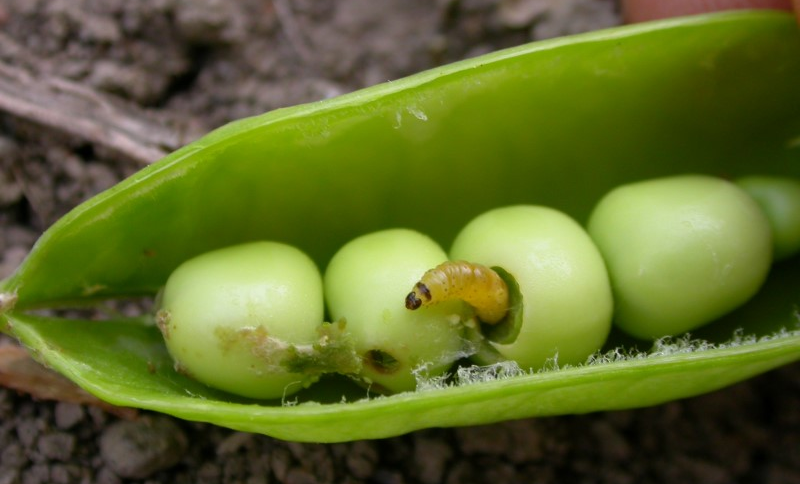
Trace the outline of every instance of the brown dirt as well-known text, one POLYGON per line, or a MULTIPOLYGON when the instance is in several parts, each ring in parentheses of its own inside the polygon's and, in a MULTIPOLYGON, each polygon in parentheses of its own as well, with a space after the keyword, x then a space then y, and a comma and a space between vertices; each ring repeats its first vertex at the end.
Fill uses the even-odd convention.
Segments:
MULTIPOLYGON (((168 151, 225 122, 283 106, 325 98, 452 61, 536 39, 603 27, 619 22, 614 3, 602 0, 343 0, 338 2, 314 0, 0 0, 0 98, 19 102, 0 106, 0 278, 10 274, 44 229, 71 208, 168 151)), ((391 439, 331 445, 299 444, 153 415, 131 423, 91 406, 36 401, 25 395, 0 388, 0 483, 328 483, 613 482, 617 483, 738 482, 800 483, 800 365, 796 364, 706 396, 641 410, 526 420, 472 428, 426 430, 391 439)))

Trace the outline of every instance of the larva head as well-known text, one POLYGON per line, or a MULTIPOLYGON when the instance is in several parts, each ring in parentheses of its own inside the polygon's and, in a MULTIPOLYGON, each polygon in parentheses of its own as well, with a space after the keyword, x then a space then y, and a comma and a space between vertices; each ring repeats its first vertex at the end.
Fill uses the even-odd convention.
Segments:
POLYGON ((430 291, 425 284, 419 282, 414 286, 414 290, 407 295, 405 301, 405 307, 410 310, 414 310, 418 309, 426 302, 431 300, 431 295, 430 291))

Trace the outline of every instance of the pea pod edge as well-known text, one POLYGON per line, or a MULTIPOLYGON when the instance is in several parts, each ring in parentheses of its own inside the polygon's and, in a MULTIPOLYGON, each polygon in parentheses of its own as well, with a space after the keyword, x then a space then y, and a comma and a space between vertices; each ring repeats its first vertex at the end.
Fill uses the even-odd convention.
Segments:
POLYGON ((87 321, 50 321, 32 316, 10 315, 18 336, 46 360, 48 364, 102 399, 114 404, 158 411, 189 420, 208 422, 243 431, 256 432, 287 440, 313 442, 337 442, 393 436, 424 428, 486 424, 511 419, 625 409, 654 405, 711 391, 796 360, 800 346, 800 334, 796 333, 755 341, 745 341, 722 348, 689 351, 690 345, 677 343, 675 353, 588 365, 487 381, 487 373, 473 373, 476 382, 369 399, 353 388, 345 401, 339 391, 340 381, 321 383, 314 398, 327 399, 326 403, 294 399, 263 405, 214 391, 174 372, 160 335, 154 328, 139 321, 113 321, 114 325, 87 321), (68 338, 66 334, 77 329, 90 335, 78 341, 68 338), (106 371, 109 360, 114 362, 114 372, 106 371))

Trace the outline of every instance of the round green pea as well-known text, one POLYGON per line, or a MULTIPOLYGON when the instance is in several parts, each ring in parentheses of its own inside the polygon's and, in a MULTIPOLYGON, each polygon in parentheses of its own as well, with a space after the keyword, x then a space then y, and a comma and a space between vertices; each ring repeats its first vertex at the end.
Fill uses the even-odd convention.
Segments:
POLYGON ((800 249, 800 181, 791 178, 762 176, 751 176, 737 180, 736 183, 754 198, 765 214, 772 228, 774 257, 775 260, 783 260, 797 253, 800 249))
POLYGON ((340 249, 331 260, 325 273, 324 286, 328 309, 332 320, 346 320, 346 330, 363 362, 360 378, 370 388, 387 394, 416 389, 416 374, 435 376, 442 374, 458 359, 464 355, 465 344, 462 321, 469 317, 470 309, 460 301, 445 302, 411 311, 405 307, 405 297, 425 272, 446 260, 446 253, 435 241, 420 233, 405 229, 391 229, 365 235, 352 240, 340 249))
POLYGON ((764 281, 771 264, 772 244, 769 225, 766 218, 754 200, 734 184, 718 178, 699 175, 687 175, 639 182, 619 187, 606 195, 596 207, 590 218, 587 229, 606 260, 615 296, 616 310, 615 322, 623 330, 634 336, 645 339, 677 334, 697 328, 732 310, 752 297, 764 281))
POLYGON ((549 359, 557 357, 558 364, 579 364, 603 345, 610 330, 613 307, 612 297, 607 272, 599 252, 582 227, 568 216, 554 209, 538 206, 519 205, 495 209, 480 215, 468 223, 455 238, 450 254, 451 258, 502 268, 517 280, 522 297, 523 312, 521 329, 516 340, 509 344, 491 343, 502 357, 515 361, 523 368, 541 368, 549 359))
POLYGON ((300 250, 281 243, 261 241, 215 250, 186 261, 173 272, 166 283, 157 320, 168 349, 179 370, 208 385, 231 393, 254 398, 279 398, 293 393, 313 383, 317 376, 290 372, 285 365, 295 346, 312 344, 318 337, 317 331, 323 320, 324 306, 321 275, 313 261, 300 250))

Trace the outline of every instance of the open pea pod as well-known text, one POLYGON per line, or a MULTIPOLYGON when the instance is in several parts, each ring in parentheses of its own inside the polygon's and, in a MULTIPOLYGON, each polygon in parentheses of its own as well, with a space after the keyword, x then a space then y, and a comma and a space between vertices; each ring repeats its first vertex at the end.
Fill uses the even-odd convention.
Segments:
POLYGON ((74 209, 44 234, 16 273, 2 283, 4 330, 20 339, 43 361, 102 398, 116 404, 156 410, 182 417, 299 441, 339 441, 390 436, 424 427, 478 424, 507 419, 644 406, 710 391, 800 358, 800 340, 794 308, 800 297, 797 258, 776 266, 764 290, 749 304, 708 328, 702 336, 715 344, 675 345, 629 358, 610 357, 595 364, 495 379, 478 374, 459 384, 368 400, 362 391, 333 377, 299 395, 294 403, 246 401, 202 386, 175 373, 151 317, 97 322, 34 316, 29 309, 87 303, 99 299, 155 294, 177 264, 201 252, 244 241, 269 238, 298 246, 323 266, 342 244, 362 233, 402 225, 426 232, 447 246, 463 223, 488 208, 517 203, 552 205, 583 221, 604 192, 623 182, 686 172, 733 176, 755 173, 800 176, 800 33, 789 14, 748 12, 693 17, 619 28, 525 45, 442 67, 327 101, 283 109, 230 124, 185 147, 74 209))

